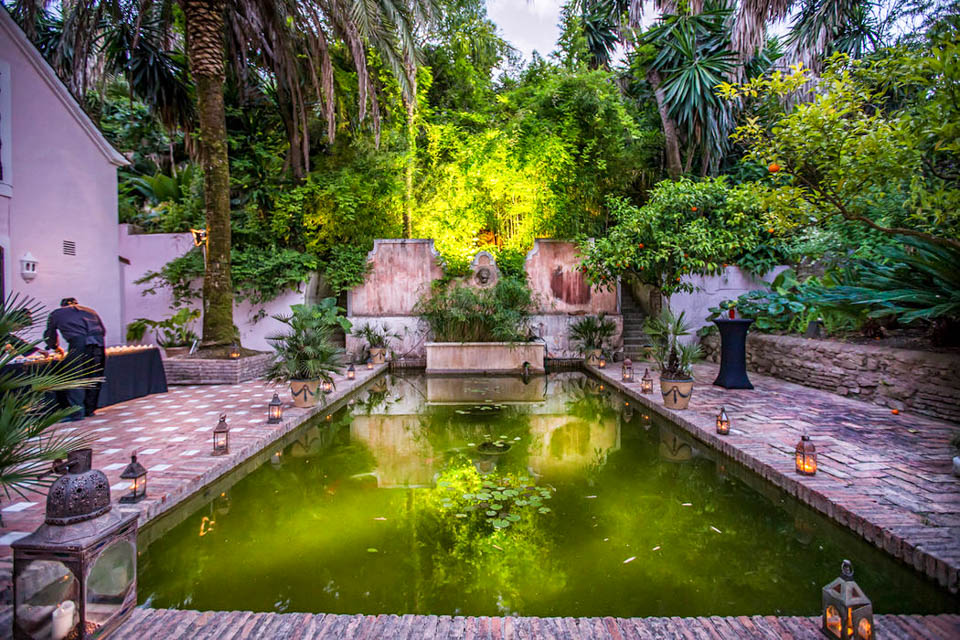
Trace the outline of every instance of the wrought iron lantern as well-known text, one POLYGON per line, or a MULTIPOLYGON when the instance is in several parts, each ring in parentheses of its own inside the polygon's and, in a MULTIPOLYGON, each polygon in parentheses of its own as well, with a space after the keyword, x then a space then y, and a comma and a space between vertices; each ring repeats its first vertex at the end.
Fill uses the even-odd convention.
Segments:
POLYGON ((720 411, 716 418, 716 432, 721 435, 728 435, 730 431, 730 420, 723 407, 721 407, 720 411))
POLYGON ((367 370, 372 370, 373 368, 373 362, 372 358, 368 357, 366 361, 366 366, 367 370))
POLYGON ((226 419, 226 413, 220 415, 219 421, 213 432, 213 446, 212 455, 217 456, 225 455, 229 453, 229 426, 226 419))
POLYGON ((230 351, 228 356, 232 359, 236 359, 240 358, 241 354, 239 346, 237 343, 232 343, 230 351))
POLYGON ((323 380, 321 384, 321 389, 324 394, 330 394, 333 389, 333 385, 331 381, 327 380, 323 380))
POLYGON ((191 228, 190 231, 192 235, 193 241, 195 247, 206 246, 207 242, 207 229, 195 229, 191 228))
POLYGON ((601 369, 605 369, 606 367, 606 357, 601 354, 598 360, 598 368, 601 369))
POLYGON ((653 389, 653 380, 649 370, 649 368, 645 368, 644 374, 641 380, 641 393, 648 394, 652 393, 653 389))
POLYGON ((283 411, 283 404, 276 392, 275 392, 272 399, 268 404, 268 424, 277 424, 282 421, 283 411))
POLYGON ((874 625, 872 603, 853 579, 853 568, 849 560, 843 560, 841 567, 841 575, 822 589, 822 631, 827 637, 843 640, 874 640, 874 625))
POLYGON ((51 487, 47 497, 45 521, 32 534, 13 542, 14 621, 13 636, 14 640, 64 639, 89 640, 105 636, 118 626, 136 605, 136 569, 137 513, 112 510, 108 478, 102 471, 92 469, 92 449, 81 449, 70 453, 66 461, 54 463, 54 472, 61 474, 51 487))
POLYGON ((800 441, 796 447, 795 465, 797 474, 812 476, 816 474, 817 468, 817 455, 815 446, 807 434, 803 434, 800 441))
POLYGON ((354 364, 351 362, 346 372, 346 376, 347 380, 355 380, 356 376, 356 370, 354 364))
POLYGON ((137 460, 136 454, 131 454, 131 461, 120 475, 121 480, 130 480, 129 493, 119 499, 121 503, 137 503, 146 497, 147 475, 147 470, 137 460))
POLYGON ((634 377, 632 362, 630 359, 624 359, 622 367, 622 380, 625 382, 629 382, 633 381, 634 377))

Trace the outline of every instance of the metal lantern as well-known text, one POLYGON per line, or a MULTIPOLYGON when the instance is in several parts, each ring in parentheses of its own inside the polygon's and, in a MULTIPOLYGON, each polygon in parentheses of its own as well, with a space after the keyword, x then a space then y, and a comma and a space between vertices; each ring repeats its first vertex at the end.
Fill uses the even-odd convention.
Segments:
POLYGON ((807 434, 803 434, 800 441, 796 447, 796 454, 795 459, 796 471, 798 474, 811 476, 815 475, 817 468, 817 456, 816 449, 814 445, 807 434))
POLYGON ((240 358, 241 353, 239 347, 237 343, 232 343, 230 351, 228 356, 232 359, 236 359, 240 358))
POLYGON ((130 480, 130 492, 126 495, 120 498, 120 503, 136 503, 146 497, 147 471, 137 460, 136 454, 131 454, 131 461, 120 475, 121 480, 130 480))
POLYGON ((843 640, 874 640, 874 626, 872 604, 859 586, 853 579, 853 569, 849 560, 843 560, 841 567, 841 576, 822 588, 822 631, 828 637, 843 640))
POLYGON ((632 362, 630 359, 624 359, 622 367, 622 380, 625 382, 631 382, 634 376, 632 362))
POLYGON ((721 407, 720 411, 716 418, 716 432, 721 435, 728 435, 730 431, 730 420, 723 407, 721 407))
POLYGON ((373 368, 373 362, 372 358, 368 357, 366 361, 366 366, 367 370, 372 370, 373 368))
POLYGON ((224 455, 229 453, 229 426, 226 419, 226 414, 221 414, 218 423, 213 432, 213 448, 212 455, 217 456, 224 455))
POLYGON ((607 368, 606 367, 606 359, 602 354, 599 358, 598 363, 598 368, 603 369, 607 368))
POLYGON ((356 376, 356 370, 354 364, 351 362, 346 372, 346 376, 347 380, 355 380, 356 376))
POLYGON ((136 550, 138 513, 112 509, 109 482, 103 471, 92 470, 92 450, 88 448, 70 452, 66 462, 55 462, 54 471, 62 475, 51 486, 47 497, 45 521, 32 534, 13 542, 14 623, 13 636, 14 640, 64 639, 89 640, 105 636, 118 626, 136 605, 136 550))
POLYGON ((653 380, 648 368, 645 368, 644 374, 641 380, 641 392, 645 394, 650 394, 653 390, 653 380))
POLYGON ((282 421, 283 409, 283 404, 276 392, 275 392, 272 399, 268 405, 268 424, 277 424, 282 421))
POLYGON ((328 380, 324 380, 321 384, 321 389, 324 394, 328 394, 332 391, 333 387, 332 382, 328 380))

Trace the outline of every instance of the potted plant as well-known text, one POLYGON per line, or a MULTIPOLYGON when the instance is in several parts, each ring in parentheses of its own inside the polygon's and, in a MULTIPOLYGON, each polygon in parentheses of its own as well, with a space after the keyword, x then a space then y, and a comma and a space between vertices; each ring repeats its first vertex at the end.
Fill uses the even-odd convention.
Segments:
POLYGON ((660 384, 665 407, 672 409, 686 409, 689 403, 694 381, 692 374, 692 365, 701 355, 700 347, 698 343, 684 344, 680 343, 680 337, 689 335, 690 328, 682 311, 677 317, 668 308, 664 308, 658 317, 649 318, 645 324, 645 331, 652 341, 651 353, 660 371, 660 384))
POLYGON ((382 326, 378 327, 370 324, 366 324, 353 330, 353 335, 363 339, 367 342, 371 360, 375 364, 384 364, 389 338, 400 340, 401 336, 397 334, 388 332, 386 328, 382 326))
POLYGON ((570 328, 569 337, 571 344, 575 345, 584 356, 586 364, 595 366, 599 364, 606 341, 612 337, 616 330, 616 324, 601 312, 598 316, 585 316, 573 323, 570 328))
POLYGON ((303 408, 315 406, 322 396, 321 382, 333 383, 332 374, 342 371, 343 350, 333 345, 330 340, 330 325, 325 320, 323 313, 314 306, 293 305, 291 315, 277 315, 272 317, 288 326, 287 330, 268 337, 275 351, 275 359, 267 371, 266 378, 273 383, 289 383, 295 406, 303 408))
POLYGON ((188 325, 200 318, 201 314, 200 310, 183 308, 167 319, 160 321, 156 321, 144 318, 135 319, 127 327, 126 341, 131 342, 141 342, 148 328, 155 330, 158 345, 163 348, 166 357, 174 357, 187 354, 195 341, 199 339, 196 333, 188 325))

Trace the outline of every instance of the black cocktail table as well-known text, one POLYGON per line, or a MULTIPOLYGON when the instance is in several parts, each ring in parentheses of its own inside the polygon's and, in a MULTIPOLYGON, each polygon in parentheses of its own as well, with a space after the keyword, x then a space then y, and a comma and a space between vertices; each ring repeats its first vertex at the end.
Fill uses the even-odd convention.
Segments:
POLYGON ((720 369, 717 377, 713 384, 730 389, 754 389, 747 376, 745 346, 749 326, 755 321, 751 319, 738 319, 718 318, 712 321, 718 326, 721 339, 720 369))

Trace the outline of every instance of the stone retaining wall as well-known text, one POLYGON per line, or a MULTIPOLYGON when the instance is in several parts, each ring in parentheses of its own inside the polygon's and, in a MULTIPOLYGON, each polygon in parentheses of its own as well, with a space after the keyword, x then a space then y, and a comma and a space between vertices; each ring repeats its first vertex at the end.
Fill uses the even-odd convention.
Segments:
POLYGON ((163 363, 168 385, 207 384, 234 384, 263 377, 273 359, 273 354, 265 353, 233 360, 193 358, 189 357, 165 359, 163 363))
MULTIPOLYGON (((960 423, 960 355, 908 350, 778 335, 750 334, 747 341, 747 369, 807 386, 866 401, 893 409, 904 410, 960 423)), ((719 362, 719 336, 714 334, 700 340, 707 361, 719 362)))

